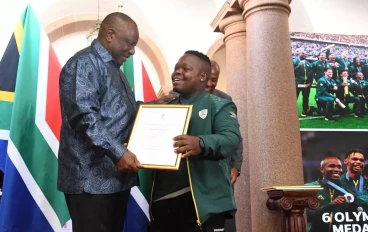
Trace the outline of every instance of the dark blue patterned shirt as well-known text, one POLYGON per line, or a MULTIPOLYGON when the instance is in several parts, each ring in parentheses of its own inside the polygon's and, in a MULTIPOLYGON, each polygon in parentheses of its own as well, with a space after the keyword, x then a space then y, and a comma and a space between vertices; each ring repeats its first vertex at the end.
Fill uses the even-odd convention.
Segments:
POLYGON ((60 75, 60 97, 62 117, 61 135, 58 159, 58 189, 64 193, 75 194, 84 192, 94 194, 107 194, 126 190, 138 184, 138 177, 136 173, 119 173, 114 165, 127 150, 123 145, 129 138, 138 106, 131 88, 119 66, 108 52, 96 39, 90 46, 80 51, 70 58, 63 68, 60 75))

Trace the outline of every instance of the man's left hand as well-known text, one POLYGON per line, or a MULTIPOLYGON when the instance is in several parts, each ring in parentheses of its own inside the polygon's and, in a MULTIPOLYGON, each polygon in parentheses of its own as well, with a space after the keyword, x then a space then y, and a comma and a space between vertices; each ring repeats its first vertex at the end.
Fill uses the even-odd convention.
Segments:
POLYGON ((238 177, 239 171, 235 168, 231 168, 231 173, 230 180, 232 185, 233 185, 235 184, 238 177))
POLYGON ((162 96, 158 99, 154 101, 154 104, 162 104, 169 101, 173 100, 179 97, 179 95, 177 94, 167 94, 169 95, 164 95, 162 96))
POLYGON ((183 158, 194 155, 198 155, 201 153, 201 149, 199 145, 199 142, 200 138, 196 136, 182 135, 178 136, 177 135, 174 139, 174 146, 176 149, 174 150, 176 154, 182 153, 182 158, 183 158))

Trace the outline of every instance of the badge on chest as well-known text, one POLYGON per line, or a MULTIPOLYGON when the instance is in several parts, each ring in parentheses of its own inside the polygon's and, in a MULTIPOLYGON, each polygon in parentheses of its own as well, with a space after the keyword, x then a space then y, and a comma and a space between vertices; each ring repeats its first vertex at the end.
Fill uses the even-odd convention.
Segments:
POLYGON ((199 117, 203 119, 205 119, 208 113, 208 110, 206 109, 202 109, 204 110, 199 111, 199 117))

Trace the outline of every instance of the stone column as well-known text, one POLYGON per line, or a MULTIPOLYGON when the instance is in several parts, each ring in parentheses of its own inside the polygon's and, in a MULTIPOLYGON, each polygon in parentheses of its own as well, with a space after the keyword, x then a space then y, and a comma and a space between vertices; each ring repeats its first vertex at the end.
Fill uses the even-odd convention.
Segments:
POLYGON ((246 67, 245 63, 246 59, 246 32, 245 23, 242 16, 240 8, 236 9, 229 9, 230 15, 223 18, 219 24, 219 28, 224 35, 224 41, 226 49, 226 65, 227 87, 227 91, 231 96, 234 102, 236 103, 238 111, 238 119, 240 124, 240 128, 243 139, 243 163, 241 173, 234 188, 237 207, 236 222, 237 231, 248 231, 247 228, 251 228, 251 207, 249 181, 248 137, 247 108, 247 88, 246 67))
MULTIPOLYGON (((246 25, 247 35, 246 48, 247 83, 246 87, 247 91, 248 139, 250 184, 250 199, 246 199, 251 201, 252 232, 274 231, 273 232, 281 231, 281 223, 280 214, 268 211, 266 205, 267 197, 259 188, 281 185, 303 185, 303 176, 300 133, 296 100, 296 93, 293 68, 291 57, 291 50, 288 21, 290 9, 288 0, 238 0, 239 5, 244 10, 242 14, 246 25)), ((235 65, 243 66, 244 62, 239 62, 235 65)), ((242 85, 240 81, 234 85, 242 85)))

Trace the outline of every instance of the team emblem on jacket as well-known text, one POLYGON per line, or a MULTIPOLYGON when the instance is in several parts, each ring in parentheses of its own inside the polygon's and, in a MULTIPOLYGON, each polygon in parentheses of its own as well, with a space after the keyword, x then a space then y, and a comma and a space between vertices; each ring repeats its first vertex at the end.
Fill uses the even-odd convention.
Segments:
POLYGON ((204 110, 199 111, 199 117, 203 119, 205 119, 207 115, 208 111, 207 109, 202 109, 204 110))

